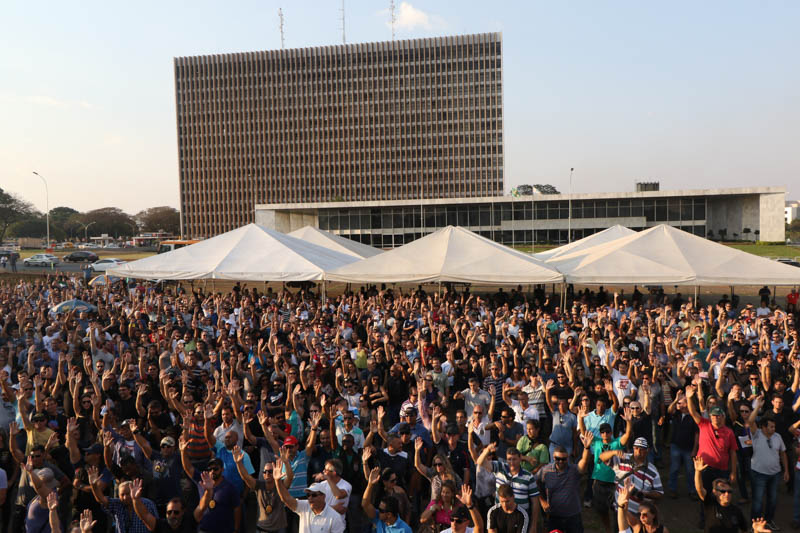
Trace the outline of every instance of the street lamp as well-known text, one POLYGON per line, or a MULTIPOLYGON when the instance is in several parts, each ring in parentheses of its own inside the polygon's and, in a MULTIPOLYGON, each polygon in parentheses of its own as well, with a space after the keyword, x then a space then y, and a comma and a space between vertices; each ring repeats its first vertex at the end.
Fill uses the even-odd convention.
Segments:
POLYGON ((44 177, 37 172, 33 170, 33 174, 39 177, 43 182, 45 186, 46 192, 46 215, 47 237, 47 241, 46 248, 50 248, 50 242, 49 219, 49 192, 47 182, 44 177))
POLYGON ((88 245, 88 227, 96 223, 96 220, 85 225, 83 225, 85 232, 85 241, 88 245))

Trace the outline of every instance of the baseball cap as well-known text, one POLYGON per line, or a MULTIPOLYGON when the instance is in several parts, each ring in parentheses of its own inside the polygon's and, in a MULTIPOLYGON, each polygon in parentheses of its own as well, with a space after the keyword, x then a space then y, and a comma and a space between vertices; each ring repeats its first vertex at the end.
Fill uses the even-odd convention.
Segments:
POLYGON ((403 422, 398 425, 397 430, 398 433, 410 433, 410 425, 407 423, 403 422))
POLYGON ((417 413, 417 408, 412 405, 408 405, 402 410, 401 415, 404 416, 416 415, 417 413))
POLYGON ((32 416, 32 421, 44 421, 47 419, 46 418, 45 414, 41 412, 38 412, 32 416))
POLYGON ((460 434, 458 426, 455 424, 448 424, 446 430, 446 434, 451 435, 458 435, 460 434))
POLYGON ((456 519, 469 519, 470 517, 469 512, 465 506, 460 506, 454 510, 451 516, 456 519))
POLYGON ((298 439, 295 437, 290 435, 284 440, 283 445, 284 446, 297 446, 298 444, 298 439))
POLYGON ((99 454, 103 453, 103 447, 100 443, 95 443, 84 449, 85 454, 99 454))
POLYGON ((647 439, 643 437, 638 437, 634 442, 633 446, 635 447, 644 448, 649 448, 649 445, 647 439))
POLYGON ((610 424, 608 423, 604 423, 599 426, 598 430, 601 434, 605 432, 612 432, 612 428, 610 424))
POLYGON ((168 436, 163 438, 162 438, 160 442, 160 446, 169 446, 174 447, 176 443, 174 438, 168 436))
POLYGON ((709 414, 712 415, 724 416, 724 412, 722 408, 718 406, 715 406, 710 409, 709 414))

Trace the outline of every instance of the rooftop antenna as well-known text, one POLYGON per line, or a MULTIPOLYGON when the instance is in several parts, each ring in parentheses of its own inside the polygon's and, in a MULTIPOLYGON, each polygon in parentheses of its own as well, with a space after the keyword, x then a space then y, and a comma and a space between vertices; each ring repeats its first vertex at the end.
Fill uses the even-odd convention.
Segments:
POLYGON ((395 38, 395 27, 396 19, 395 8, 395 4, 394 0, 390 0, 390 12, 391 30, 392 40, 396 39, 395 38))
POLYGON ((346 45, 345 26, 345 0, 342 0, 341 3, 340 14, 341 12, 341 21, 342 39, 342 43, 346 45))
POLYGON ((285 49, 285 45, 284 22, 284 18, 282 10, 282 8, 279 8, 278 11, 279 20, 279 24, 281 43, 281 49, 285 49))

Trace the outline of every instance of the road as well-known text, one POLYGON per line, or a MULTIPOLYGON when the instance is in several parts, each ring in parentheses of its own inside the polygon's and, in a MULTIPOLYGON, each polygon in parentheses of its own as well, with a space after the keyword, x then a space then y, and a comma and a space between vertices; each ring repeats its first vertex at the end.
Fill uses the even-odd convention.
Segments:
MULTIPOLYGON (((61 272, 73 274, 82 272, 82 268, 85 263, 67 263, 61 262, 52 269, 48 267, 41 267, 37 266, 33 267, 26 267, 22 261, 17 261, 17 270, 19 273, 38 274, 54 273, 61 272)), ((11 272, 11 267, 7 264, 5 272, 11 272)), ((1 268, 0 272, 4 272, 1 268)))

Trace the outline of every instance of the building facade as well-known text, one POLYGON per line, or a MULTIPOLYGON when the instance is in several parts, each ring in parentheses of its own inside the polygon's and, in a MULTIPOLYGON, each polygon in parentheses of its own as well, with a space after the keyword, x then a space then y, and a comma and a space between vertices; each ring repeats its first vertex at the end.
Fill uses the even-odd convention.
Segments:
POLYGON ((502 34, 492 33, 462 36, 178 58, 174 60, 182 226, 186 237, 209 237, 253 221, 254 204, 373 201, 501 196, 504 189, 503 160, 502 34))
POLYGON ((256 205, 256 222, 287 233, 308 224, 380 248, 389 248, 402 245, 447 225, 458 225, 506 245, 560 244, 568 242, 569 233, 573 241, 618 224, 637 230, 665 223, 695 234, 716 240, 785 241, 785 229, 783 215, 785 189, 780 187, 625 192, 617 193, 535 195, 526 197, 501 197, 434 199, 403 201, 256 205))

